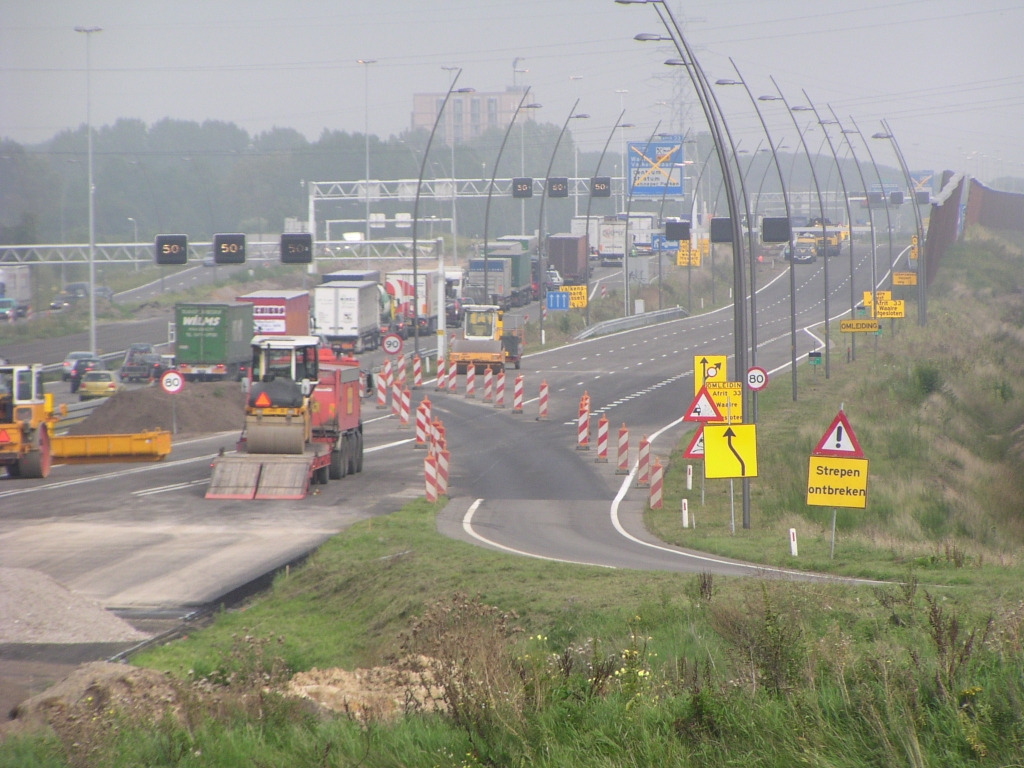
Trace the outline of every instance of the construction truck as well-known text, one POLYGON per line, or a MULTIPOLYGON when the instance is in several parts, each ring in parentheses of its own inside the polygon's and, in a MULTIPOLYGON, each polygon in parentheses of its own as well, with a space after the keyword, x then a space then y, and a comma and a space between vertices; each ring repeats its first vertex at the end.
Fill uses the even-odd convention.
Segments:
POLYGON ((302 499, 311 485, 325 483, 362 471, 363 435, 360 409, 361 395, 359 365, 353 357, 333 359, 319 354, 317 336, 278 336, 260 335, 252 339, 252 365, 247 394, 244 429, 232 456, 223 455, 214 460, 212 476, 206 495, 207 499, 302 499))
POLYGON ((519 370, 524 346, 524 326, 521 316, 507 316, 497 305, 465 305, 461 335, 452 340, 449 352, 449 360, 455 362, 459 373, 465 373, 471 365, 481 374, 488 366, 496 374, 510 364, 519 370))
POLYGON ((0 366, 0 465, 4 466, 9 477, 39 479, 48 477, 52 463, 95 463, 129 461, 160 461, 171 451, 170 433, 162 430, 132 434, 116 435, 54 436, 54 425, 67 413, 66 406, 54 407, 52 394, 43 392, 43 366, 39 364, 0 366))

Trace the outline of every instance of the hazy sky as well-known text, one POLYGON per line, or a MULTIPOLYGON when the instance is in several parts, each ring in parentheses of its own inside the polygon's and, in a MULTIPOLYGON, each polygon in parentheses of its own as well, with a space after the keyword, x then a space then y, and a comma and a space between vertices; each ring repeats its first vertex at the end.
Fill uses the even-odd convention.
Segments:
MULTIPOLYGON (((634 33, 663 31, 653 8, 595 0, 0 0, 0 136, 31 143, 85 122, 86 36, 73 31, 76 25, 103 27, 92 39, 92 107, 95 126, 130 116, 151 123, 165 117, 233 121, 251 132, 287 125, 314 140, 324 128, 363 132, 365 72, 355 59, 376 59, 369 72, 369 129, 385 136, 409 127, 413 92, 445 90, 450 78, 441 66, 462 65, 461 85, 496 91, 510 84, 515 56, 542 107, 537 118, 561 124, 577 94, 591 119, 575 125, 582 146, 600 148, 623 102, 634 139, 645 139, 659 119, 671 120, 675 79, 681 70, 661 64, 675 53, 663 44, 633 42, 634 33)), ((851 113, 866 133, 879 130, 878 118, 887 118, 913 169, 968 168, 987 179, 1002 174, 1024 175, 1024 58, 1020 53, 1024 11, 1023 0, 670 0, 709 78, 735 77, 728 60, 731 55, 757 95, 770 92, 773 74, 791 103, 803 102, 802 87, 820 108, 830 101, 844 121, 851 113)), ((756 118, 741 88, 717 88, 735 137, 751 150, 758 140, 756 118)), ((796 139, 792 124, 778 104, 764 104, 775 138, 796 139)), ((701 112, 686 89, 688 123, 702 128, 701 112)), ((888 148, 874 141, 878 157, 892 163, 888 148)))

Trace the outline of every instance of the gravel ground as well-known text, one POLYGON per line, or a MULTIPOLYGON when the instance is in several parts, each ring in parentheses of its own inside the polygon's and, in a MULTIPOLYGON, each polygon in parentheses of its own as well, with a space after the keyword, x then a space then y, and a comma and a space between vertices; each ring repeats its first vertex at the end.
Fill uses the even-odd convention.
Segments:
POLYGON ((31 569, 0 567, 0 643, 42 643, 57 644, 102 643, 145 640, 149 635, 138 631, 117 616, 105 610, 98 604, 74 594, 47 575, 31 569))

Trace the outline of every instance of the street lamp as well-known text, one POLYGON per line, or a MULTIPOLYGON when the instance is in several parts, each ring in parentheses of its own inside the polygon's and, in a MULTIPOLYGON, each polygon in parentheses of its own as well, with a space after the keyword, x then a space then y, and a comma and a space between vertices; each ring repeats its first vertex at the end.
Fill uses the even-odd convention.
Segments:
POLYGON ((91 38, 93 34, 103 31, 101 27, 91 27, 75 26, 75 32, 86 34, 87 84, 87 129, 88 183, 89 267, 89 305, 90 319, 89 336, 90 350, 95 356, 97 349, 95 286, 95 225, 94 194, 95 190, 93 176, 93 148, 91 118, 91 38))
MULTIPOLYGON (((412 225, 413 285, 413 303, 414 307, 413 318, 414 342, 414 351, 418 356, 419 350, 418 284, 418 253, 417 246, 418 224, 418 209, 421 193, 421 187, 431 145, 438 125, 444 113, 445 108, 452 93, 472 93, 476 89, 470 88, 455 89, 455 85, 461 73, 461 69, 456 72, 436 117, 424 151, 417 183, 412 225)), ((445 311, 443 306, 438 311, 445 311)))
MULTIPOLYGON (((578 179, 579 175, 578 160, 578 142, 575 136, 573 138, 574 162, 573 197, 574 201, 574 217, 578 217, 578 179)), ((583 79, 583 75, 570 75, 569 80, 575 83, 575 96, 579 100, 579 81, 583 79)))
MULTIPOLYGON (((625 145, 623 130, 621 130, 624 127, 620 125, 620 173, 622 178, 622 195, 619 210, 623 210, 625 206, 626 184, 625 145)), ((624 112, 624 95, 629 93, 628 89, 616 89, 615 92, 620 96, 620 112, 624 112)))
MULTIPOLYGON (((541 284, 539 329, 541 338, 541 345, 545 344, 544 327, 544 317, 546 305, 546 271, 547 273, 544 225, 545 202, 548 196, 548 186, 550 175, 560 142, 568 126, 570 119, 588 119, 589 115, 575 113, 579 100, 577 98, 557 137, 545 175, 544 186, 541 199, 538 229, 538 262, 541 284)), ((587 267, 589 271, 589 255, 587 267)))
POLYGON ((924 250, 924 238, 923 225, 914 193, 914 185, 904 156, 887 122, 883 119, 881 123, 885 131, 871 135, 873 139, 888 139, 891 144, 896 155, 908 186, 908 190, 912 197, 911 201, 915 218, 915 226, 918 237, 917 282, 918 316, 918 324, 922 326, 926 325, 926 284, 927 272, 924 268, 925 255, 924 250))
MULTIPOLYGON (((455 180, 456 175, 455 166, 455 136, 454 115, 452 121, 452 130, 449 137, 451 142, 451 168, 450 168, 452 184, 452 232, 453 264, 457 264, 458 257, 457 242, 457 184, 455 180)), ((454 66, 443 66, 442 69, 448 72, 450 76, 456 76, 455 72, 461 72, 461 68, 454 66)))
POLYGON ((139 269, 137 256, 138 256, 137 248, 138 238, 138 229, 136 220, 132 217, 127 217, 127 220, 131 222, 133 226, 133 259, 135 271, 139 269))
POLYGON ((365 240, 370 241, 370 205, 369 182, 370 161, 369 148, 368 115, 368 108, 369 90, 368 83, 369 65, 376 63, 376 60, 368 59, 361 59, 356 62, 364 67, 364 129, 365 151, 365 183, 364 188, 366 215, 365 240))
MULTIPOLYGON (((870 144, 851 115, 850 120, 864 144, 877 178, 886 215, 888 247, 889 251, 889 268, 888 272, 891 286, 894 256, 893 251, 893 230, 888 196, 886 195, 880 171, 871 151, 870 144)), ((874 292, 878 290, 878 283, 873 280, 872 294, 874 298, 874 292)), ((891 325, 894 329, 894 320, 891 320, 891 325)), ((868 202, 870 210, 870 198, 868 202)))
POLYGON ((486 304, 489 300, 488 244, 489 228, 489 215, 494 184, 501 158, 508 139, 517 116, 522 109, 538 109, 542 106, 536 103, 524 104, 529 94, 530 88, 527 86, 506 130, 495 161, 494 167, 488 188, 487 200, 485 210, 484 235, 483 240, 484 300, 486 304))
POLYGON ((616 129, 620 128, 635 127, 632 123, 621 123, 625 111, 622 110, 610 132, 598 160, 597 165, 590 183, 585 227, 586 237, 586 248, 588 263, 586 275, 586 286, 588 299, 585 308, 585 322, 589 327, 590 321, 589 308, 590 304, 589 297, 590 293, 589 284, 590 271, 589 266, 591 247, 589 238, 590 234, 589 226, 594 189, 593 184, 594 180, 600 173, 601 165, 616 129))

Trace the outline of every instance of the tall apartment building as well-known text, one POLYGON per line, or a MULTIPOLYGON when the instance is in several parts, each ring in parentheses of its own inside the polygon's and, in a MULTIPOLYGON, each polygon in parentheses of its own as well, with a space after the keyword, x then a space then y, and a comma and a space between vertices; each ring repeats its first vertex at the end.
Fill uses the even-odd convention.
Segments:
MULTIPOLYGON (((456 143, 479 136, 490 128, 506 129, 523 95, 523 88, 519 86, 508 86, 505 91, 493 92, 453 93, 438 128, 437 139, 442 140, 447 144, 456 143)), ((444 101, 445 92, 437 93, 422 93, 413 95, 412 127, 430 130, 444 101)), ((523 110, 518 119, 534 119, 534 110, 523 110)), ((532 91, 530 101, 535 101, 532 91)))

